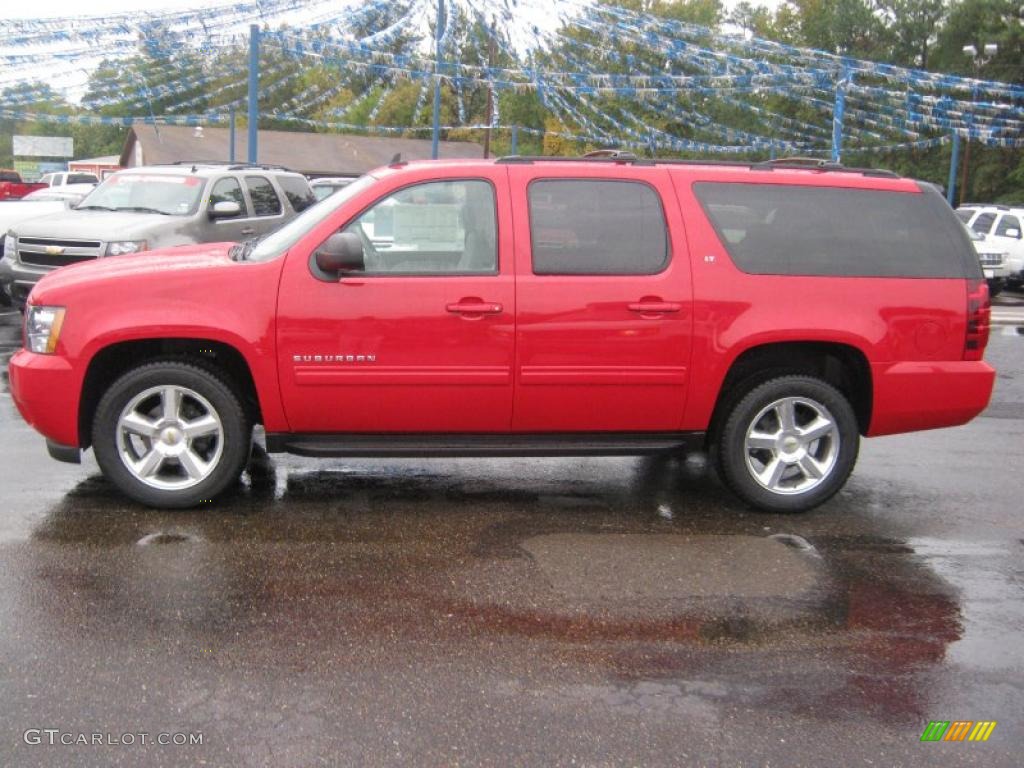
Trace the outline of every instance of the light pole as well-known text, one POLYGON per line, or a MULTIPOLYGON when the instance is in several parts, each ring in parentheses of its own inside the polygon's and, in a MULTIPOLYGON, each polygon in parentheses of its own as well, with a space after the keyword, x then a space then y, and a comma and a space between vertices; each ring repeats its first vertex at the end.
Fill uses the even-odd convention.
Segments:
MULTIPOLYGON (((981 67, 990 60, 998 51, 998 45, 994 43, 986 43, 980 52, 974 44, 963 46, 962 50, 964 54, 971 58, 974 67, 975 79, 979 79, 981 67)), ((971 138, 970 132, 974 121, 973 109, 968 118, 968 128, 965 138, 963 167, 962 171, 960 195, 960 204, 967 202, 971 138)), ((972 92, 972 104, 976 99, 976 87, 972 92)))

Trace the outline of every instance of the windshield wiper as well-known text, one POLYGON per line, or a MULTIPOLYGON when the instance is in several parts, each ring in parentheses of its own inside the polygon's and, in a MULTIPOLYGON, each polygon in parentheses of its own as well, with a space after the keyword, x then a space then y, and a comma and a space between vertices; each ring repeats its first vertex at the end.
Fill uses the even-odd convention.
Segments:
POLYGON ((119 209, 116 208, 92 204, 88 205, 80 205, 76 207, 76 210, 89 210, 87 209, 97 210, 114 211, 119 209))
POLYGON ((127 206, 121 207, 111 210, 139 212, 154 213, 164 215, 173 215, 166 211, 149 207, 141 206, 127 206))

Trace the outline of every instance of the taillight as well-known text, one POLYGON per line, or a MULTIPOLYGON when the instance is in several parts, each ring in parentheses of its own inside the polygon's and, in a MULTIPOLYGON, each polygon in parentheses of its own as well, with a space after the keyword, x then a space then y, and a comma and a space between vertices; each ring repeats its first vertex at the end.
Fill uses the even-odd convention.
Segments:
POLYGON ((985 280, 969 280, 967 286, 967 324, 963 356, 963 360, 981 360, 989 338, 990 326, 991 307, 988 286, 985 280))

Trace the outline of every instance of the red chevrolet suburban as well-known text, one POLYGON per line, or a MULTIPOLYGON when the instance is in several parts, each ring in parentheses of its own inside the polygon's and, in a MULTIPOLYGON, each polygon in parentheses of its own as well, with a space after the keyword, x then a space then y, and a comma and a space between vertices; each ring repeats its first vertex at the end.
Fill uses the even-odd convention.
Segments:
POLYGON ((112 257, 59 269, 43 278, 30 294, 23 347, 10 362, 11 391, 24 418, 46 437, 51 456, 76 462, 90 445, 104 474, 128 496, 156 507, 187 507, 211 498, 236 481, 250 457, 253 425, 263 424, 268 450, 313 456, 624 455, 707 448, 725 482, 746 502, 765 511, 802 511, 822 503, 842 488, 856 461, 860 437, 965 424, 986 408, 995 373, 982 359, 989 332, 988 290, 972 244, 954 213, 931 186, 885 172, 785 163, 722 164, 644 160, 622 155, 597 159, 508 157, 493 161, 395 162, 352 183, 262 239, 112 257))

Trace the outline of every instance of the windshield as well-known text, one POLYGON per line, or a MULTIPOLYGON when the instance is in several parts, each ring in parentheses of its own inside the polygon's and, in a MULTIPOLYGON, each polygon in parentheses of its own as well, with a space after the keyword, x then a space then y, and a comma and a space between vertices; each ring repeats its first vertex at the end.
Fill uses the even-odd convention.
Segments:
POLYGON ((102 210, 130 211, 185 216, 195 213, 201 199, 204 182, 200 177, 186 175, 129 173, 111 176, 86 197, 77 208, 81 210, 97 209, 102 210))
POLYGON ((356 196, 376 182, 372 176, 366 175, 321 201, 310 207, 286 224, 259 241, 257 245, 245 254, 246 259, 252 261, 268 261, 284 253, 306 234, 324 220, 329 217, 349 200, 356 196))

